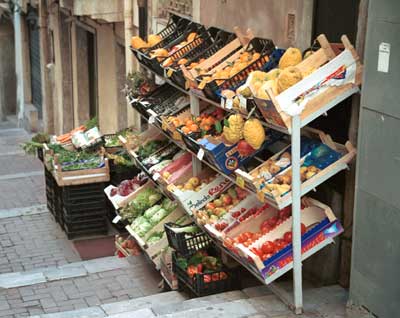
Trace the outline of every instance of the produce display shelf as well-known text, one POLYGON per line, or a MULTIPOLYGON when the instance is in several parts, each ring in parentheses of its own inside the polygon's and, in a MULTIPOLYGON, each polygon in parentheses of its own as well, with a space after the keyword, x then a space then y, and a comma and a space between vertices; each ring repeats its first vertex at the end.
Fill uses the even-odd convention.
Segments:
POLYGON ((115 241, 115 245, 116 249, 120 252, 126 257, 132 256, 132 254, 131 254, 118 243, 120 242, 115 241))
MULTIPOLYGON (((262 120, 264 126, 289 135, 291 140, 291 156, 292 166, 291 191, 281 197, 270 198, 261 195, 259 199, 266 202, 279 209, 292 205, 292 258, 288 264, 282 262, 282 267, 264 278, 259 264, 253 266, 243 258, 236 255, 223 246, 222 242, 210 236, 217 245, 230 256, 235 259, 266 285, 270 285, 273 292, 297 314, 301 314, 303 310, 302 261, 334 241, 329 236, 314 246, 302 253, 301 219, 301 197, 337 173, 347 168, 348 161, 340 160, 334 165, 329 166, 318 178, 311 178, 302 184, 300 173, 302 162, 300 157, 301 149, 301 129, 314 120, 322 115, 347 98, 359 91, 362 75, 362 66, 356 51, 345 35, 341 37, 344 51, 336 55, 331 45, 323 34, 317 38, 320 43, 321 48, 311 56, 299 63, 297 67, 303 72, 313 67, 314 72, 283 92, 275 96, 273 90, 266 88, 270 99, 261 99, 254 97, 254 101, 264 120, 262 120), (287 272, 293 268, 293 296, 271 283, 287 272)), ((205 97, 205 93, 190 89, 188 93, 190 97, 190 111, 195 116, 199 116, 200 110, 200 100, 230 112, 224 106, 224 101, 220 104, 205 97)), ((254 193, 257 189, 248 189, 244 181, 221 173, 216 167, 205 160, 198 160, 198 154, 177 143, 178 146, 192 154, 193 158, 193 174, 198 175, 202 162, 234 183, 243 186, 254 193)), ((168 138, 167 134, 162 132, 168 138)))
POLYGON ((162 77, 150 68, 145 65, 141 64, 139 65, 144 68, 156 76, 158 76, 159 77, 168 84, 172 86, 182 92, 186 94, 189 94, 189 92, 181 87, 180 87, 174 83, 169 79, 165 77, 162 77))

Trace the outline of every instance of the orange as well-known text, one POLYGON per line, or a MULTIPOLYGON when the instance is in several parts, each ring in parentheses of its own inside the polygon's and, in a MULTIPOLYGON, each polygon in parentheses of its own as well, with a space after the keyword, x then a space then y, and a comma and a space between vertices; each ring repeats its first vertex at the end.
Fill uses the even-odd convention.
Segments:
POLYGON ((193 124, 191 125, 190 125, 189 129, 193 132, 197 132, 199 128, 197 124, 193 124))
POLYGON ((194 124, 193 120, 190 119, 186 121, 185 125, 189 127, 194 124))
POLYGON ((182 132, 185 134, 189 134, 190 133, 190 129, 188 127, 184 126, 183 128, 182 126, 182 132))

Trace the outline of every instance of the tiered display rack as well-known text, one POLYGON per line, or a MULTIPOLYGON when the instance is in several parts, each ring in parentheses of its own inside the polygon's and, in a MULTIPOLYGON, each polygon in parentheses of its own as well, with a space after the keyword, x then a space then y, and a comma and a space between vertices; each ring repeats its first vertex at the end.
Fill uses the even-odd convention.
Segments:
MULTIPOLYGON (((305 185, 301 184, 300 170, 301 164, 300 150, 301 130, 312 121, 322 115, 353 94, 358 92, 361 81, 362 66, 356 53, 346 36, 341 37, 345 51, 337 56, 325 38, 322 34, 318 39, 321 45, 321 49, 315 53, 323 66, 327 69, 326 62, 334 67, 339 66, 345 53, 347 57, 353 58, 357 67, 354 83, 336 87, 331 87, 323 94, 312 101, 312 107, 306 106, 305 110, 292 116, 280 110, 280 103, 284 102, 284 97, 272 98, 276 108, 284 120, 285 125, 280 125, 272 122, 264 121, 263 125, 286 134, 290 136, 291 142, 292 189, 290 197, 281 203, 267 198, 261 198, 278 209, 292 205, 293 261, 278 270, 270 276, 264 278, 257 269, 249 263, 243 262, 241 258, 223 246, 222 242, 210 236, 218 247, 240 263, 264 284, 268 285, 273 292, 298 315, 303 311, 302 278, 302 261, 333 242, 333 238, 328 238, 302 253, 301 248, 301 224, 300 213, 302 196, 314 189, 326 180, 340 171, 347 168, 347 161, 340 162, 330 169, 319 178, 314 178, 305 185), (292 295, 272 281, 293 269, 294 282, 292 295)), ((197 175, 201 170, 201 164, 205 163, 209 167, 233 182, 242 186, 246 175, 238 169, 235 176, 225 174, 217 167, 202 158, 201 154, 192 151, 186 147, 184 143, 173 139, 160 127, 154 119, 154 114, 150 114, 149 124, 159 129, 160 132, 185 151, 190 152, 192 156, 193 175, 197 175)), ((193 89, 186 90, 171 81, 168 76, 164 76, 164 81, 184 93, 190 95, 190 110, 192 115, 198 116, 200 112, 200 101, 202 100, 216 107, 222 107, 222 103, 218 103, 204 96, 199 90, 193 89)), ((295 86, 289 89, 287 95, 291 97, 295 94, 301 93, 304 88, 295 86)), ((356 150, 349 143, 345 145, 350 155, 349 161, 355 154, 356 150)), ((169 192, 163 184, 154 180, 152 181, 165 193, 169 192)), ((141 59, 137 59, 142 67, 158 76, 152 69, 142 64, 141 59)), ((137 99, 127 96, 131 104, 137 103, 137 99)), ((314 85, 312 76, 307 77, 309 81, 308 85, 314 85)), ((257 194, 253 188, 247 186, 247 189, 257 194)), ((316 78, 322 74, 316 74, 316 78)), ((190 215, 192 211, 187 211, 190 215)))

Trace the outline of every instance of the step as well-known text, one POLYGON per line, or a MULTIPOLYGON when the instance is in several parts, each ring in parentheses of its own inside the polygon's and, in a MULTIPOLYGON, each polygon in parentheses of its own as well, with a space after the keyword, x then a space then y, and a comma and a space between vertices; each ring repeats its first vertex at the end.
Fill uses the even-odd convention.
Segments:
POLYGON ((148 308, 152 308, 156 306, 176 306, 181 303, 187 299, 184 295, 180 293, 175 291, 170 292, 162 293, 144 297, 137 298, 125 301, 113 303, 105 304, 100 306, 106 314, 110 316, 121 313, 128 312, 134 312, 141 309, 148 308))
POLYGON ((210 318, 240 318, 248 316, 252 317, 258 313, 254 306, 250 303, 248 299, 240 299, 238 300, 221 303, 198 308, 193 308, 188 310, 157 316, 155 317, 162 318, 203 318, 205 317, 210 318))
POLYGON ((0 288, 14 288, 26 286, 59 280, 85 276, 92 274, 118 269, 133 267, 136 263, 134 259, 126 258, 116 258, 115 256, 111 256, 85 261, 76 262, 56 267, 42 268, 29 271, 0 274, 0 288))
POLYGON ((52 313, 30 316, 32 318, 97 318, 110 317, 114 318, 137 317, 149 318, 155 316, 151 308, 157 304, 163 306, 164 306, 182 303, 187 298, 175 290, 170 292, 167 292, 133 299, 129 300, 105 304, 82 309, 57 313, 52 313))
POLYGON ((186 300, 178 304, 163 305, 157 304, 151 308, 156 315, 165 315, 185 311, 196 308, 209 307, 218 304, 236 300, 249 298, 243 292, 238 290, 239 291, 232 291, 203 297, 186 300))

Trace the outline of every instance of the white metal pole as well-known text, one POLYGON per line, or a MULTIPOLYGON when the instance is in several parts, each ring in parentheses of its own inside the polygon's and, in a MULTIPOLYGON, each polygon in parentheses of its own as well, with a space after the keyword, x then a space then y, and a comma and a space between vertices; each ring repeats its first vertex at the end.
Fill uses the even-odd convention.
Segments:
POLYGON ((22 39, 21 22, 21 18, 20 13, 21 9, 15 1, 15 5, 13 14, 14 28, 15 50, 15 63, 17 82, 17 99, 18 111, 17 115, 18 119, 18 126, 23 125, 24 111, 25 102, 24 87, 23 59, 22 56, 23 49, 22 48, 22 39))
MULTIPOLYGON (((200 113, 200 105, 199 98, 197 97, 192 93, 190 93, 190 106, 191 114, 195 116, 198 116, 200 113)), ((197 159, 199 158, 193 157, 192 158, 192 163, 193 175, 197 176, 201 171, 201 161, 197 159)))
POLYGON ((300 148, 301 124, 300 115, 292 117, 292 133, 291 137, 292 157, 292 233, 293 255, 293 265, 294 283, 293 287, 294 291, 294 298, 295 314, 301 314, 303 307, 302 284, 302 273, 301 250, 301 215, 300 217, 301 209, 301 190, 300 167, 300 148))

